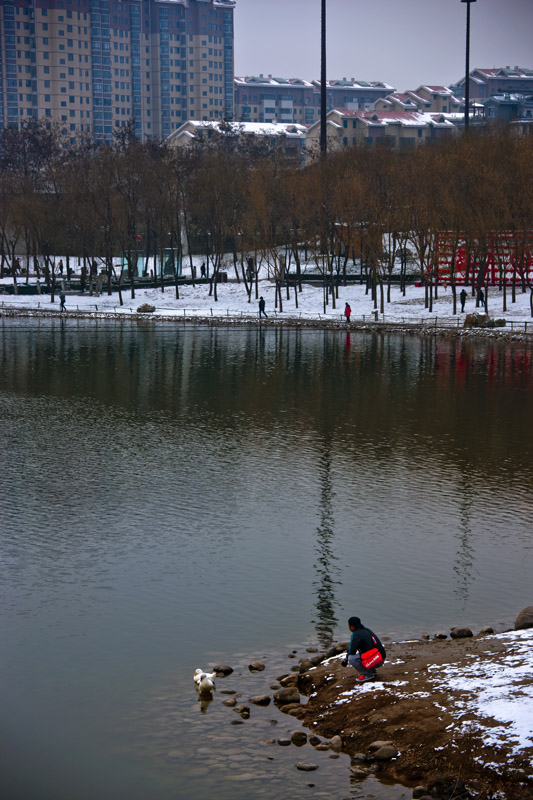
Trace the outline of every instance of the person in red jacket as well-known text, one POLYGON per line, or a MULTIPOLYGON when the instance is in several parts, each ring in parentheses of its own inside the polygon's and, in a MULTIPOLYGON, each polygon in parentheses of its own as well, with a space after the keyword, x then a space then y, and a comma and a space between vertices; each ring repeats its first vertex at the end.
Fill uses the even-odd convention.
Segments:
POLYGON ((352 665, 359 673, 356 680, 357 684, 373 680, 377 677, 376 668, 384 663, 386 654, 382 643, 374 633, 363 625, 359 617, 351 617, 348 621, 349 628, 352 633, 347 653, 342 662, 343 666, 352 665))
POLYGON ((344 315, 348 324, 350 321, 351 312, 351 308, 348 302, 347 301, 345 305, 344 315))

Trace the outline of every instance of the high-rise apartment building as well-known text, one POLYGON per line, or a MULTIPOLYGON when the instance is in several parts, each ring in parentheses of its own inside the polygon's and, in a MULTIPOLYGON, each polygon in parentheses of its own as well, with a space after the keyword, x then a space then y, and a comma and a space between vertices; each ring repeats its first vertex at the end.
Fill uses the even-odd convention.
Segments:
POLYGON ((0 128, 19 125, 27 119, 47 118, 60 123, 63 133, 74 140, 81 133, 90 133, 96 141, 110 141, 114 128, 134 119, 139 138, 162 140, 187 119, 209 120, 234 118, 234 39, 233 16, 235 0, 2 0, 0 7, 0 128))

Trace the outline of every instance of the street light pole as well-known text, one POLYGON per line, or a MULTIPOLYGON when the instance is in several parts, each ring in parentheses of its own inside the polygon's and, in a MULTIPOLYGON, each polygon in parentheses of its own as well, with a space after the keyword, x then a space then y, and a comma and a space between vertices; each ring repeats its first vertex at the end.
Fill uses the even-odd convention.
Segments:
POLYGON ((325 157, 327 150, 326 121, 326 0, 321 0, 321 89, 320 128, 320 146, 321 156, 325 157))
POLYGON ((465 96, 464 125, 465 131, 467 131, 469 126, 469 103, 470 99, 469 82, 469 71, 470 49, 470 4, 477 1, 475 0, 461 0, 462 3, 466 3, 467 7, 466 26, 466 56, 465 79, 465 96))

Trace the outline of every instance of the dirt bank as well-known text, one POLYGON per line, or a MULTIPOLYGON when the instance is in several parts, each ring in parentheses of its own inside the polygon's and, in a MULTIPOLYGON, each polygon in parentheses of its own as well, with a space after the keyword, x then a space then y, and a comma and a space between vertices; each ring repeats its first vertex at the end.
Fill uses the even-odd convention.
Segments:
MULTIPOLYGON (((377 740, 393 742, 400 756, 377 767, 379 774, 410 786, 426 785, 439 776, 452 775, 463 779, 474 796, 481 798, 505 798, 509 800, 528 800, 533 797, 533 760, 532 669, 533 631, 469 638, 387 644, 387 660, 375 682, 355 686, 355 670, 341 666, 341 656, 333 658, 302 674, 299 679, 299 691, 309 696, 302 722, 313 731, 328 738, 341 735, 344 751, 351 755, 368 753, 369 744, 377 740)), ((368 765, 361 761, 362 770, 368 765)))

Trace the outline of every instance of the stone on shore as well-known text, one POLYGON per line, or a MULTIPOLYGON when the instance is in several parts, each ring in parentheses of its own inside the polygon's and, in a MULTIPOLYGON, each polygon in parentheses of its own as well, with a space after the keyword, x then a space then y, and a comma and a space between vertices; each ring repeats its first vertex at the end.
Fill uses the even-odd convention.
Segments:
POLYGON ((228 665, 214 665, 213 670, 216 674, 217 677, 225 677, 229 675, 233 672, 233 668, 228 665))
POLYGON ((334 735, 330 740, 329 745, 331 749, 335 752, 341 752, 343 748, 343 744, 342 739, 339 735, 334 735))
POLYGON ((270 696, 265 694, 260 694, 262 695, 257 695, 249 698, 249 702, 256 705, 263 706, 268 706, 271 702, 270 696))
POLYGON ((316 770, 320 767, 318 765, 304 762, 297 762, 295 765, 298 770, 303 771, 307 771, 307 772, 316 770))
POLYGON ((533 627, 533 606, 529 606, 522 610, 518 615, 515 621, 515 630, 527 629, 533 627))
POLYGON ((292 733, 291 738, 292 743, 297 746, 304 746, 307 742, 307 735, 305 732, 297 730, 292 733))
POLYGON ((274 694, 274 700, 277 705, 284 705, 296 703, 300 703, 300 693, 296 687, 287 687, 279 690, 274 694))
POLYGON ((466 627, 455 627, 451 629, 450 635, 452 639, 468 638, 473 636, 472 630, 466 627))
POLYGON ((373 757, 378 761, 389 761, 398 757, 399 753, 395 746, 391 744, 388 744, 383 746, 377 750, 373 753, 373 757))
POLYGON ((259 672, 265 670, 265 665, 262 661, 255 660, 250 663, 248 668, 252 672, 259 672))

